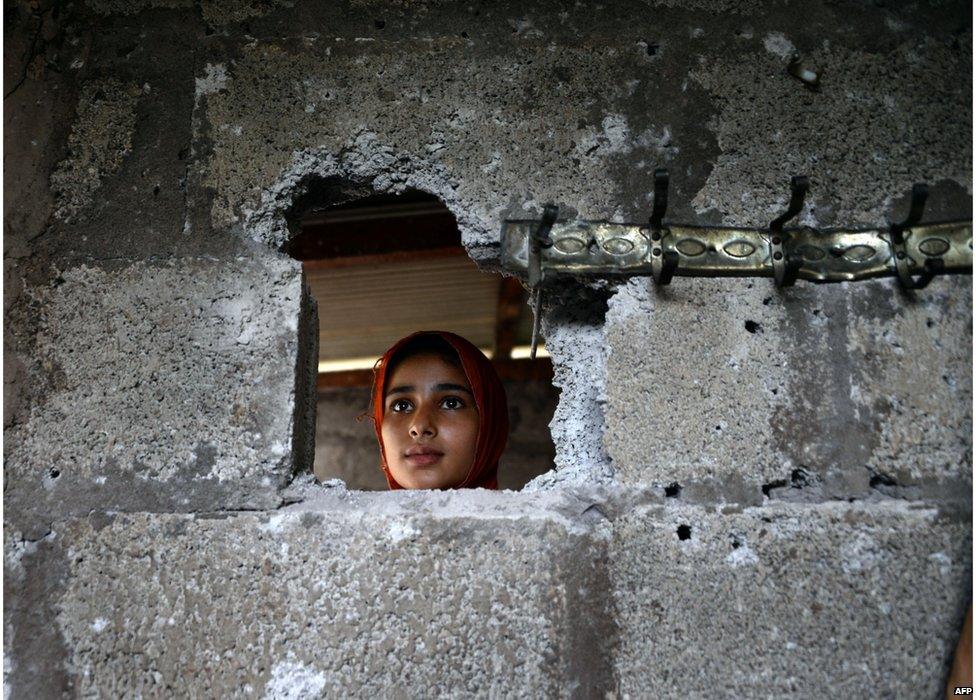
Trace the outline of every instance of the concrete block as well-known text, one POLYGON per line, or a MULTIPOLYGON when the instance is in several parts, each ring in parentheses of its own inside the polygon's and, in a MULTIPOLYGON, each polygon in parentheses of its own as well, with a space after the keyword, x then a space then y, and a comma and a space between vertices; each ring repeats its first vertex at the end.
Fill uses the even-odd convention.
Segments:
POLYGON ((58 524, 41 543, 9 543, 7 560, 8 686, 15 697, 66 691, 79 696, 262 697, 593 697, 609 690, 609 662, 599 643, 611 634, 605 606, 607 585, 597 563, 607 540, 591 537, 547 502, 489 492, 364 494, 335 490, 317 499, 276 512, 218 515, 141 514, 97 515, 58 524), (32 664, 35 651, 55 668, 65 668, 58 688, 47 671, 32 664), (51 580, 51 587, 20 588, 27 581, 51 580), (32 616, 29 610, 46 608, 57 617, 32 616))
POLYGON ((39 319, 34 351, 41 373, 53 386, 36 400, 25 422, 6 432, 6 505, 11 518, 27 517, 49 522, 56 515, 86 514, 92 508, 111 510, 191 510, 274 506, 280 502, 275 492, 298 470, 312 467, 311 427, 298 425, 315 417, 311 401, 315 362, 314 308, 309 303, 298 263, 269 253, 263 258, 221 260, 190 258, 151 262, 89 264, 64 270, 52 286, 28 290, 39 319), (302 340, 302 327, 313 324, 302 340))
POLYGON ((103 178, 118 171, 124 159, 131 151, 136 119, 136 104, 144 90, 142 86, 132 83, 127 85, 115 78, 89 82, 81 89, 77 119, 69 138, 69 155, 51 175, 51 186, 57 198, 55 216, 59 219, 69 221, 91 204, 103 178))
POLYGON ((956 490, 971 482, 972 448, 971 285, 969 278, 941 278, 911 299, 904 298, 891 280, 824 286, 803 284, 779 293, 770 281, 678 279, 666 290, 657 291, 650 280, 633 280, 621 286, 610 302, 606 334, 609 347, 605 441, 619 478, 626 483, 668 484, 711 480, 743 483, 742 499, 761 498, 760 484, 786 486, 795 470, 829 497, 860 496, 881 485, 956 490))
POLYGON ((885 698, 941 697, 951 657, 970 595, 972 554, 971 520, 943 517, 935 507, 897 502, 862 504, 836 502, 813 505, 782 504, 722 513, 711 508, 647 506, 633 510, 615 522, 611 558, 611 574, 620 639, 614 662, 621 697, 685 698, 710 696, 744 698, 772 697, 787 694, 801 698, 857 697, 867 689, 885 698))

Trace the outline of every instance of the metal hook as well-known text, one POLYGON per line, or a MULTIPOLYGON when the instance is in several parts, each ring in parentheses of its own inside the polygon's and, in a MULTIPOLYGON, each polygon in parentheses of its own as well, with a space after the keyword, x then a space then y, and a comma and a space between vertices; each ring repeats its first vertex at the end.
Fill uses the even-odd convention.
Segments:
POLYGON ((775 282, 778 287, 791 286, 795 283, 802 262, 801 258, 791 256, 785 251, 783 243, 786 237, 782 230, 785 223, 796 216, 802 209, 806 193, 809 187, 809 179, 805 176, 792 176, 791 181, 791 198, 787 211, 772 221, 770 225, 770 246, 775 282))
POLYGON ((669 284, 678 266, 679 258, 677 251, 666 249, 664 239, 670 235, 670 231, 664 228, 662 224, 668 203, 669 174, 667 169, 659 168, 654 171, 654 197, 652 213, 650 218, 651 240, 651 272, 656 284, 663 285, 669 284))
POLYGON ((535 239, 539 241, 541 247, 548 248, 553 246, 553 241, 549 235, 558 215, 558 206, 547 203, 544 208, 542 219, 538 228, 535 234, 535 239))
POLYGON ((659 230, 668 205, 669 172, 663 168, 659 168, 654 170, 654 197, 652 214, 650 218, 650 225, 652 229, 659 230))
POLYGON ((535 360, 541 316, 541 302, 542 292, 541 288, 544 276, 541 266, 541 249, 553 247, 553 241, 549 235, 558 215, 558 207, 549 203, 544 208, 543 215, 539 225, 532 237, 529 248, 528 275, 528 284, 533 293, 532 306, 534 316, 530 349, 530 358, 535 360))
POLYGON ((912 186, 909 212, 905 220, 900 223, 892 223, 890 228, 891 246, 895 264, 895 269, 900 285, 907 290, 913 290, 922 289, 928 285, 934 277, 944 266, 944 261, 940 259, 925 259, 924 270, 917 278, 913 278, 910 268, 914 261, 907 255, 905 235, 906 229, 910 229, 921 221, 928 194, 928 186, 923 183, 917 183, 912 186))
POLYGON ((543 215, 538 227, 532 236, 529 246, 528 287, 534 288, 541 283, 543 275, 541 268, 541 249, 553 247, 553 241, 549 235, 558 215, 558 209, 555 205, 547 204, 544 208, 543 215))

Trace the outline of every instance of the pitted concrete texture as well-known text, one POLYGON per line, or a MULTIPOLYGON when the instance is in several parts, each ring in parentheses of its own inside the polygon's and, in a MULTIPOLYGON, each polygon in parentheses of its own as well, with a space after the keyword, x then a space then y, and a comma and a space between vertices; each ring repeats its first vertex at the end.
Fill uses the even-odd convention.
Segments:
POLYGON ((55 214, 59 219, 70 220, 91 204, 103 177, 118 171, 124 157, 132 149, 132 137, 136 120, 135 107, 143 88, 135 83, 127 84, 113 78, 91 81, 80 91, 77 117, 69 137, 67 158, 58 165, 51 177, 51 187, 57 199, 55 214))
POLYGON ((211 25, 220 26, 240 22, 264 15, 275 8, 294 4, 285 0, 263 0, 259 2, 244 0, 201 0, 197 2, 190 0, 92 0, 87 4, 93 12, 104 15, 134 15, 147 10, 156 9, 189 9, 198 7, 203 20, 211 25))
POLYGON ((903 39, 895 49, 865 52, 824 42, 801 57, 805 65, 822 73, 818 92, 812 92, 785 69, 796 50, 787 33, 769 32, 762 37, 765 50, 746 61, 720 55, 710 56, 690 75, 715 97, 721 111, 712 121, 721 152, 703 188, 695 195, 694 204, 700 211, 717 210, 726 225, 763 226, 782 212, 789 197, 789 177, 800 173, 810 177, 811 188, 802 222, 817 226, 883 225, 895 217, 891 203, 902 198, 915 182, 937 183, 946 179, 972 194, 972 94, 970 82, 959 78, 971 71, 972 41, 971 26, 956 35, 954 44, 943 37, 918 37, 909 25, 894 26, 903 39))
MULTIPOLYGON (((53 536, 36 547, 12 547, 7 570, 43 578, 46 567, 64 574, 58 590, 50 592, 58 613, 54 622, 73 694, 81 696, 278 697, 425 697, 602 696, 609 688, 609 661, 599 645, 613 634, 601 601, 608 588, 596 563, 607 539, 589 535, 547 500, 527 509, 519 500, 493 493, 431 495, 402 492, 370 495, 334 492, 283 511, 220 517, 134 514, 99 516, 56 524, 53 536)), ((40 679, 22 671, 18 657, 9 676, 14 697, 26 696, 40 679)), ((13 621, 13 650, 33 631, 13 621)))
MULTIPOLYGON (((299 263, 270 254, 263 259, 174 259, 165 261, 84 265, 64 270, 51 288, 31 289, 33 310, 41 317, 35 351, 39 366, 34 371, 53 377, 53 387, 46 400, 33 406, 28 420, 5 435, 7 494, 29 509, 54 513, 87 512, 89 508, 120 509, 212 509, 277 503, 274 490, 297 470, 310 468, 311 451, 293 435, 302 383, 308 384, 312 378, 296 377, 310 349, 299 342, 299 324, 305 290, 299 263), (237 490, 235 496, 217 496, 221 489, 237 490)), ((311 431, 300 440, 311 441, 311 431)))
POLYGON ((973 389, 972 380, 972 278, 938 279, 918 295, 918 302, 907 304, 896 296, 874 298, 854 295, 846 348, 859 371, 851 383, 851 397, 861 415, 873 415, 878 424, 877 444, 867 462, 868 469, 894 478, 898 483, 911 483, 934 477, 951 477, 972 482, 973 389))
POLYGON ((943 519, 936 508, 895 502, 866 505, 833 502, 812 506, 780 505, 724 514, 696 506, 638 508, 615 522, 611 564, 620 641, 614 667, 622 697, 683 698, 713 696, 743 698, 775 697, 784 694, 802 698, 857 697, 868 687, 881 696, 897 698, 934 698, 943 695, 949 664, 965 612, 971 580, 972 522, 943 519))
POLYGON ((863 496, 870 487, 943 483, 964 488, 971 482, 972 454, 971 279, 942 278, 910 300, 900 293, 892 279, 829 287, 806 284, 778 293, 770 280, 677 280, 660 292, 647 279, 623 284, 610 302, 607 335, 609 347, 606 445, 622 482, 662 485, 692 480, 742 478, 759 498, 760 484, 785 485, 791 474, 802 473, 803 486, 819 484, 829 497, 863 496))
POLYGON ((578 48, 525 40, 502 57, 460 37, 390 42, 333 37, 311 37, 301 41, 261 41, 243 45, 236 59, 207 64, 227 78, 200 102, 213 152, 201 183, 216 190, 211 217, 218 228, 240 223, 254 237, 279 246, 288 236, 283 216, 308 176, 370 182, 377 191, 424 190, 438 195, 456 216, 466 246, 495 245, 502 212, 538 213, 549 200, 591 219, 624 215, 615 179, 617 162, 643 159, 644 170, 675 155, 667 125, 635 124, 611 105, 629 97, 625 76, 636 72, 642 63, 636 49, 623 52, 608 44, 578 48), (606 104, 593 117, 577 106, 588 104, 599 93, 606 104), (550 91, 553 75, 558 80, 557 99, 536 100, 550 91), (528 152, 519 144, 541 144, 528 152))
POLYGON ((776 293, 770 281, 677 279, 667 288, 659 291, 650 279, 634 279, 620 286, 610 301, 606 327, 607 361, 606 446, 620 480, 626 483, 646 482, 661 485, 695 479, 721 478, 745 472, 757 484, 779 476, 784 468, 776 460, 775 443, 769 423, 775 409, 786 402, 788 350, 777 329, 785 315, 780 303, 771 303, 776 293), (751 333, 745 324, 757 324, 751 333))
POLYGON ((12 11, 14 87, 4 106, 21 126, 9 166, 27 174, 4 221, 16 238, 5 254, 5 352, 14 366, 5 448, 5 678, 12 697, 438 696, 767 697, 937 696, 971 590, 971 279, 939 279, 911 300, 891 280, 776 290, 769 280, 679 278, 660 291, 650 281, 565 281, 546 290, 542 324, 561 396, 551 424, 556 466, 522 492, 364 493, 311 485, 316 323, 297 264, 274 253, 292 235, 298 210, 415 188, 436 194, 454 213, 470 256, 485 270, 497 269, 502 221, 536 217, 551 201, 565 218, 647 221, 655 167, 671 168, 670 221, 764 226, 787 205, 789 176, 809 174, 813 184, 802 222, 840 227, 901 217, 911 182, 933 184, 926 220, 971 216, 971 13, 967 4, 633 0, 548 4, 354 0, 349 3, 146 0, 59 4, 59 14, 25 2, 12 11), (786 73, 793 51, 822 77, 816 93, 786 73))
POLYGON ((606 294, 603 289, 570 288, 556 289, 551 287, 544 308, 544 329, 547 349, 553 358, 554 374, 553 384, 560 389, 560 397, 550 427, 556 448, 555 459, 556 469, 541 475, 526 485, 527 490, 549 489, 564 483, 610 484, 614 477, 603 441, 606 363, 606 344, 603 321, 606 310, 606 294))
POLYGON ((88 5, 94 13, 106 15, 114 14, 127 15, 134 15, 149 9, 185 9, 193 6, 192 0, 95 0, 88 5))

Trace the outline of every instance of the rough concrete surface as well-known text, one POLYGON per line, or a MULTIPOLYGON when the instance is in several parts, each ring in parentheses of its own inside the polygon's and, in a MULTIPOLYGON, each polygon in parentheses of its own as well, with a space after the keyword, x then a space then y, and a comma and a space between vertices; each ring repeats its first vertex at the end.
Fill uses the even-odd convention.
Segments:
POLYGON ((914 299, 905 299, 891 280, 832 286, 805 285, 781 292, 768 280, 678 280, 661 292, 649 281, 635 279, 619 288, 607 314, 608 390, 606 443, 621 482, 662 484, 741 477, 759 497, 759 486, 787 479, 793 470, 802 469, 809 479, 827 480, 831 497, 863 496, 874 478, 905 485, 942 481, 965 488, 971 483, 972 447, 972 315, 971 278, 946 278, 935 281, 914 299))
POLYGON ((744 324, 750 320, 772 330, 784 314, 780 304, 763 304, 763 300, 776 294, 770 282, 733 280, 675 280, 667 290, 658 291, 651 280, 636 279, 620 286, 608 305, 606 338, 608 348, 606 445, 621 481, 662 484, 730 475, 743 471, 759 482, 779 475, 782 469, 773 452, 774 441, 768 424, 775 407, 785 402, 787 350, 778 332, 749 333, 744 324))
POLYGON ((106 79, 87 84, 80 93, 77 118, 68 141, 68 157, 60 163, 51 176, 51 186, 57 198, 56 218, 69 220, 91 204, 103 177, 117 172, 124 158, 131 150, 131 141, 136 119, 135 108, 139 96, 143 91, 142 87, 134 83, 127 85, 116 79, 106 79))
POLYGON ((301 355, 298 336, 299 310, 306 292, 298 263, 282 258, 261 261, 188 259, 81 266, 64 270, 53 286, 34 290, 32 304, 40 318, 35 351, 45 372, 53 376, 54 387, 46 401, 34 406, 26 422, 5 433, 6 498, 41 513, 87 512, 91 508, 136 510, 217 508, 276 503, 275 490, 297 470, 310 468, 310 454, 301 463, 301 446, 294 445, 293 424, 297 417, 296 388, 296 374, 301 355), (219 496, 221 490, 233 487, 234 495, 219 496))
POLYGON ((780 213, 788 196, 789 176, 803 173, 811 179, 811 192, 803 223, 819 226, 883 225, 895 216, 891 205, 909 192, 914 182, 956 184, 965 188, 965 196, 972 196, 972 99, 969 85, 961 78, 972 52, 972 29, 963 27, 952 42, 940 37, 916 38, 907 24, 888 30, 901 40, 893 49, 866 51, 837 46, 826 40, 801 55, 806 66, 823 73, 817 93, 806 89, 784 69, 797 50, 783 32, 767 32, 762 38, 766 51, 746 63, 714 57, 691 75, 716 98, 721 110, 711 121, 722 153, 693 203, 700 210, 716 209, 728 225, 763 226, 780 213), (852 168, 852 151, 858 154, 858 165, 852 168))
POLYGON ((933 187, 924 220, 971 218, 971 11, 968 3, 757 2, 753 0, 487 3, 357 0, 347 3, 150 0, 59 3, 12 0, 4 9, 5 208, 4 212, 5 676, 14 697, 117 696, 509 695, 655 697, 879 694, 903 697, 937 696, 970 592, 972 448, 972 278, 938 279, 912 299, 889 280, 775 290, 769 280, 678 279, 661 291, 647 281, 565 280, 545 291, 542 326, 560 396, 550 426, 555 467, 518 493, 359 493, 311 485, 315 320, 297 266, 276 252, 294 232, 296 211, 414 188, 435 194, 453 211, 469 254, 482 269, 497 271, 503 220, 536 217, 551 201, 565 218, 647 221, 655 167, 671 169, 670 221, 764 226, 787 205, 789 176, 807 173, 813 184, 801 221, 818 226, 880 225, 904 215, 909 184, 924 180, 933 187), (793 56, 821 75, 817 91, 787 73, 793 56))
POLYGON ((812 506, 780 505, 727 513, 708 508, 652 506, 634 509, 614 524, 611 565, 620 641, 614 664, 623 697, 772 697, 784 694, 802 698, 858 697, 868 688, 879 696, 897 698, 941 697, 951 651, 963 617, 972 574, 971 520, 943 518, 937 508, 920 504, 891 503, 864 505, 833 502, 812 506))
MULTIPOLYGON (((8 554, 8 579, 61 575, 49 601, 55 611, 57 667, 65 668, 65 691, 80 696, 282 697, 373 696, 434 697, 599 696, 609 689, 609 662, 594 646, 612 634, 611 623, 599 610, 606 599, 605 569, 581 561, 597 562, 607 539, 588 535, 558 510, 555 499, 537 500, 532 508, 519 507, 510 495, 481 493, 475 498, 446 494, 435 502, 421 494, 358 494, 332 490, 299 506, 271 514, 199 515, 132 514, 91 517, 57 524, 48 541, 8 554)), ((8 677, 14 697, 29 695, 38 680, 23 672, 17 660, 8 677)), ((12 645, 25 643, 15 614, 12 645)))

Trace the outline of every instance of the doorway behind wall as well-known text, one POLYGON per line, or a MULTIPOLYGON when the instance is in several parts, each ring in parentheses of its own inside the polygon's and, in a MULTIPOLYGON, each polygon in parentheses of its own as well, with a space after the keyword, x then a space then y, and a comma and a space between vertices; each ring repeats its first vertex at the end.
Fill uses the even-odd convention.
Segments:
POLYGON ((400 195, 375 195, 337 206, 311 208, 303 214, 287 252, 302 262, 319 312, 319 369, 314 471, 319 480, 342 479, 350 489, 385 490, 387 486, 379 465, 378 447, 371 420, 356 418, 368 410, 373 364, 396 339, 418 330, 446 330, 466 337, 492 359, 508 394, 511 433, 499 470, 499 488, 516 490, 535 477, 553 468, 554 448, 548 426, 558 401, 558 390, 552 386, 552 363, 543 345, 534 361, 527 357, 532 325, 522 285, 515 279, 479 271, 462 246, 456 219, 437 197, 417 190, 400 195))

